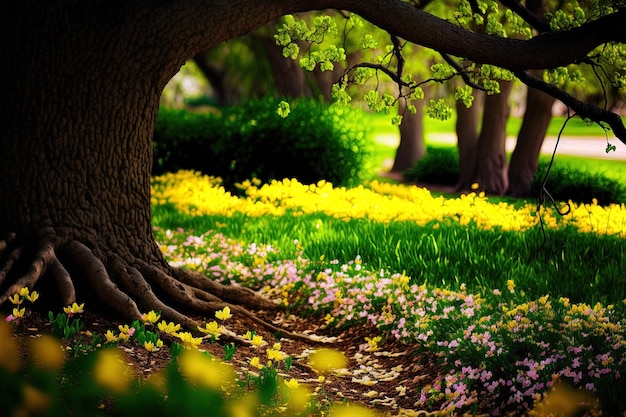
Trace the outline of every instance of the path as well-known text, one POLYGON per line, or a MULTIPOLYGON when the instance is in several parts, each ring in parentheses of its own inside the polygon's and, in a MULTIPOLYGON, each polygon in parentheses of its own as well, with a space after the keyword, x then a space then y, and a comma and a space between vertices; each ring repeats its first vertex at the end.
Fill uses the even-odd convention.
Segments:
MULTIPOLYGON (((616 138, 610 138, 609 142, 617 147, 615 152, 606 153, 607 139, 599 137, 586 137, 564 136, 560 138, 557 154, 562 154, 592 158, 599 158, 626 161, 626 145, 621 142, 616 138)), ((456 135, 451 133, 431 133, 426 135, 426 143, 438 144, 455 145, 457 141, 456 135)), ((396 147, 399 142, 399 135, 395 134, 383 134, 376 136, 375 140, 380 143, 396 147)), ((541 152, 548 155, 553 152, 556 142, 557 137, 546 137, 542 147, 541 152)), ((506 145, 507 152, 512 152, 515 146, 516 138, 511 136, 507 138, 506 145)))

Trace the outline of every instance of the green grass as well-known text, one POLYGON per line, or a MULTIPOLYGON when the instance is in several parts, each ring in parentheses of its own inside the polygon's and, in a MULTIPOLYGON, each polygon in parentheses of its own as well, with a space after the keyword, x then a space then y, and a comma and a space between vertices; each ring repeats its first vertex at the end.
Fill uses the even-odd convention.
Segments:
POLYGON ((367 220, 342 221, 323 215, 249 217, 237 214, 231 217, 217 216, 187 217, 167 208, 157 207, 154 213, 154 224, 164 229, 182 228, 196 235, 215 229, 226 236, 249 243, 268 244, 278 248, 284 259, 295 258, 294 239, 303 245, 305 257, 312 260, 325 259, 325 266, 331 260, 339 260, 338 264, 345 264, 359 256, 370 269, 406 273, 417 284, 426 283, 444 288, 457 289, 465 283, 471 291, 483 288, 504 288, 508 279, 515 280, 532 298, 549 294, 554 297, 568 297, 574 302, 596 303, 619 303, 623 298, 626 279, 621 267, 626 263, 626 244, 623 239, 577 233, 573 230, 547 231, 545 245, 542 230, 538 227, 525 233, 480 230, 472 225, 465 227, 454 224, 439 227, 434 225, 420 226, 407 222, 383 224, 367 220))

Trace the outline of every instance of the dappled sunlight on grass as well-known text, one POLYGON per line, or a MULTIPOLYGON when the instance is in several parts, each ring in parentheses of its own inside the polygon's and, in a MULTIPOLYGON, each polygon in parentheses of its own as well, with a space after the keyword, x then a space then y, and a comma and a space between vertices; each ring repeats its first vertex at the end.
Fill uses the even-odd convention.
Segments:
MULTIPOLYGON (((336 260, 308 260, 296 240, 299 255, 292 259, 281 259, 279 251, 267 245, 242 243, 215 232, 208 232, 200 236, 189 236, 183 231, 155 230, 165 257, 179 266, 202 270, 206 268, 214 278, 239 282, 262 291, 265 295, 282 301, 283 305, 301 312, 324 317, 327 327, 352 327, 367 324, 377 327, 385 340, 421 345, 438 356, 445 373, 419 391, 418 407, 440 408, 450 413, 462 410, 489 410, 492 416, 530 409, 552 393, 551 389, 560 381, 597 395, 608 408, 622 401, 616 397, 621 377, 626 371, 626 327, 624 302, 614 306, 575 304, 564 298, 553 299, 548 295, 535 299, 530 298, 510 280, 504 288, 469 292, 464 285, 457 291, 425 285, 415 285, 405 274, 371 269, 358 257, 342 265, 336 260)), ((370 342, 376 345, 383 339, 370 342)))
MULTIPOLYGON (((306 185, 294 180, 273 181, 262 185, 250 180, 239 185, 245 196, 237 197, 224 190, 218 179, 187 171, 182 171, 175 174, 168 174, 154 178, 152 190, 152 205, 171 205, 180 213, 194 216, 209 215, 231 215, 237 212, 252 216, 321 213, 341 219, 368 219, 380 222, 411 221, 421 225, 432 223, 446 224, 450 222, 466 225, 472 223, 484 230, 526 231, 539 223, 537 205, 528 203, 520 206, 504 202, 493 203, 482 194, 471 193, 454 198, 433 195, 426 189, 414 186, 383 183, 376 181, 354 188, 333 187, 330 183, 322 181, 316 184, 306 185)), ((559 207, 542 207, 539 212, 544 225, 553 229, 571 226, 582 232, 626 237, 626 206, 619 205, 600 206, 596 204, 578 204, 564 201, 559 207), (560 215, 559 211, 564 212, 568 204, 570 209, 568 214, 560 215)))

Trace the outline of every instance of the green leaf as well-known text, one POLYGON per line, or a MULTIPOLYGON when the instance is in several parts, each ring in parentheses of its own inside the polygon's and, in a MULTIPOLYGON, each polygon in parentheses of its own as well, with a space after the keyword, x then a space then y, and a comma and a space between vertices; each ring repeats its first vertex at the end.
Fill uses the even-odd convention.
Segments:
POLYGON ((282 101, 278 104, 277 113, 280 117, 285 118, 289 115, 290 111, 290 107, 289 103, 285 101, 282 101))

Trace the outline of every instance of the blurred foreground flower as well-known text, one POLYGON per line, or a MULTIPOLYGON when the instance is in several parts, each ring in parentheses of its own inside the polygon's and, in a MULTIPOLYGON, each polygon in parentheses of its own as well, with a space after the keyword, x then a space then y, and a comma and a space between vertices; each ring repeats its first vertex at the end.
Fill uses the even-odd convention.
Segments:
POLYGON ((309 364, 318 372, 322 374, 327 374, 334 370, 344 368, 347 366, 347 360, 343 353, 333 349, 319 349, 309 356, 309 364))
POLYGON ((95 382, 102 387, 114 393, 123 393, 127 391, 130 385, 132 378, 132 374, 126 363, 124 356, 118 348, 110 348, 99 351, 96 363, 93 372, 93 377, 95 382))
POLYGON ((195 350, 187 350, 182 353, 178 361, 180 373, 191 382, 213 390, 225 389, 235 383, 236 375, 232 366, 219 360, 214 359, 206 354, 194 349, 195 350))
POLYGON ((62 345, 57 339, 50 335, 44 335, 30 340, 30 352, 33 362, 38 365, 41 369, 48 370, 59 370, 62 368, 65 361, 66 355, 62 345))

